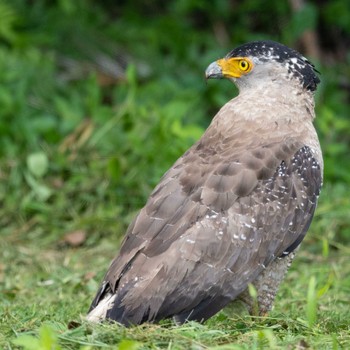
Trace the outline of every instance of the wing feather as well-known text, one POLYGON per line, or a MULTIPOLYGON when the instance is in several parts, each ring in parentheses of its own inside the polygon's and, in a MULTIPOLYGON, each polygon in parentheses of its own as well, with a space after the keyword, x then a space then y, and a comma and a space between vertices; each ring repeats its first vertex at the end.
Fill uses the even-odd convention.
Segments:
POLYGON ((91 307, 93 310, 106 293, 116 293, 116 299, 107 313, 108 317, 125 324, 156 320, 177 315, 179 320, 191 319, 200 320, 207 319, 242 292, 274 258, 290 252, 301 242, 312 219, 322 181, 320 166, 311 149, 292 139, 287 139, 283 143, 277 142, 251 147, 224 158, 218 154, 211 152, 210 161, 202 145, 195 145, 166 173, 151 195, 149 200, 128 230, 119 255, 113 262, 104 279, 103 291, 99 291, 91 307))

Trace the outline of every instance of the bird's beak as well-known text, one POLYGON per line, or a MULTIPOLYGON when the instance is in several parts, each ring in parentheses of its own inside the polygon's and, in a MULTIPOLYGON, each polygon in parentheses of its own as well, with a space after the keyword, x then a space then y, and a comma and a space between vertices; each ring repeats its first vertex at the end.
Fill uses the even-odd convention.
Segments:
POLYGON ((222 69, 218 62, 221 60, 217 60, 219 61, 212 62, 207 68, 205 72, 206 79, 219 79, 224 78, 224 76, 222 72, 222 69))

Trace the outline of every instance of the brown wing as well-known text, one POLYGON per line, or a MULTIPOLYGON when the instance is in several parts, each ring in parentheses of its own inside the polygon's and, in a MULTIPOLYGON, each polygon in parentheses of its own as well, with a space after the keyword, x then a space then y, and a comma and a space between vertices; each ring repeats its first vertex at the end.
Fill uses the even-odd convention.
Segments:
POLYGON ((112 263, 101 288, 92 304, 91 309, 95 307, 108 291, 116 294, 114 304, 107 312, 107 317, 125 324, 156 320, 176 315, 181 322, 187 319, 203 320, 212 316, 243 291, 274 258, 292 251, 302 240, 312 219, 322 179, 320 168, 309 148, 291 140, 287 140, 282 144, 277 142, 258 146, 240 152, 238 156, 215 152, 203 146, 200 142, 191 149, 166 173, 146 204, 129 228, 119 255, 112 263))

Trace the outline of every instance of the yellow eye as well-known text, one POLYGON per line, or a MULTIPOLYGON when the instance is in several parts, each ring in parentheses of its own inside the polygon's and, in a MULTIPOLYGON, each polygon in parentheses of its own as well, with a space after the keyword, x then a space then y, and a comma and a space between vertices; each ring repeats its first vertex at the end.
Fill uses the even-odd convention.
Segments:
POLYGON ((244 72, 246 72, 250 70, 250 63, 246 60, 242 59, 244 60, 239 61, 239 69, 244 72))

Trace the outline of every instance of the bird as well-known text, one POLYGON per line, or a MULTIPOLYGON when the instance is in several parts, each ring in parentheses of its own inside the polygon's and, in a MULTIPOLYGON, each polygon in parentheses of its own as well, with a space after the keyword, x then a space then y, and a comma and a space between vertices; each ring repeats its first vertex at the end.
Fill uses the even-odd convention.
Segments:
POLYGON ((205 72, 207 79, 230 79, 238 88, 238 95, 229 101, 219 110, 200 139, 181 156, 163 176, 127 230, 118 255, 112 262, 88 311, 87 320, 92 322, 113 321, 128 327, 146 322, 152 323, 171 318, 179 325, 189 321, 204 322, 235 300, 242 300, 251 312, 255 303, 258 315, 267 315, 273 305, 278 288, 293 260, 296 252, 308 230, 314 215, 323 180, 323 159, 318 137, 313 124, 315 113, 314 95, 320 80, 314 65, 297 51, 277 42, 264 40, 249 42, 235 48, 224 57, 210 64, 205 72), (255 301, 247 291, 250 285, 255 287, 257 294, 255 301))

